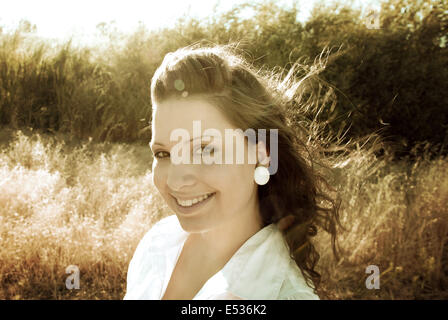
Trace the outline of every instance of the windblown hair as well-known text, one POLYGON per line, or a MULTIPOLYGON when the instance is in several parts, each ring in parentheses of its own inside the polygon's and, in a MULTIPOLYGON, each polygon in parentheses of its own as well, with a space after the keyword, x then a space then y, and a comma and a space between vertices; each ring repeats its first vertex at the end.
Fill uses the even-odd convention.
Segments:
MULTIPOLYGON (((258 197, 261 215, 265 225, 277 223, 290 250, 290 254, 302 272, 308 284, 317 290, 321 276, 315 269, 320 256, 311 240, 317 233, 320 228, 330 234, 333 253, 338 258, 337 233, 340 225, 339 216, 340 201, 333 194, 334 190, 323 176, 314 166, 318 158, 315 154, 322 154, 321 132, 313 121, 306 117, 317 111, 315 104, 315 95, 311 81, 325 66, 321 59, 308 69, 297 62, 293 64, 287 75, 283 78, 283 72, 256 69, 237 49, 235 45, 219 45, 207 46, 196 44, 167 54, 152 78, 151 87, 151 97, 153 105, 173 97, 179 98, 200 95, 216 106, 229 121, 244 131, 249 128, 266 130, 268 137, 270 129, 278 129, 278 168, 266 185, 258 186, 258 197)), ((270 150, 270 140, 266 139, 268 151, 270 150)))

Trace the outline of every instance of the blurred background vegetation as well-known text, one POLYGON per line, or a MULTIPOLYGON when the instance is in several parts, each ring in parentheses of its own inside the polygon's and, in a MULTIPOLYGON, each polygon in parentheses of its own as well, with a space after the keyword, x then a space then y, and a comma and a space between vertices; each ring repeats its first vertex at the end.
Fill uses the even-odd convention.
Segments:
POLYGON ((328 47, 333 53, 320 77, 329 87, 321 102, 329 101, 327 94, 338 98, 319 114, 319 119, 335 132, 346 131, 346 140, 377 132, 387 142, 382 150, 356 149, 332 169, 331 184, 337 187, 342 200, 341 219, 348 232, 341 233, 340 242, 344 253, 342 261, 335 263, 325 234, 319 234, 316 242, 321 258, 318 267, 323 276, 320 297, 324 299, 448 299, 448 162, 446 158, 448 138, 448 61, 447 46, 448 0, 385 0, 380 8, 380 29, 367 28, 365 14, 347 4, 317 4, 308 20, 302 23, 295 18, 301 7, 285 8, 270 0, 256 5, 249 2, 201 21, 186 16, 167 28, 149 31, 142 25, 132 34, 119 33, 112 24, 101 23, 97 27, 107 41, 100 46, 75 45, 71 42, 56 44, 43 41, 35 36, 35 27, 25 20, 15 32, 0 32, 0 299, 121 299, 125 293, 127 267, 138 242, 153 223, 170 213, 151 182, 151 155, 147 145, 150 138, 151 103, 149 93, 150 78, 166 53, 198 41, 222 44, 237 41, 244 53, 257 66, 288 70, 296 60, 309 65, 328 47), (366 265, 378 265, 381 272, 381 290, 368 290, 365 285, 366 265), (65 267, 75 264, 81 270, 81 290, 67 290, 65 267), (253 15, 247 18, 248 9, 253 15))
POLYGON ((14 33, 0 33, 0 125, 16 128, 27 127, 53 132, 64 132, 80 139, 91 137, 96 141, 148 141, 151 104, 149 97, 149 84, 152 75, 166 53, 198 41, 207 41, 221 44, 236 40, 255 65, 288 69, 295 60, 311 63, 326 47, 336 53, 321 76, 334 90, 338 102, 334 109, 322 115, 322 120, 331 120, 330 126, 336 130, 343 126, 349 128, 346 138, 361 136, 373 132, 379 132, 390 144, 397 157, 407 155, 424 142, 430 143, 435 152, 446 154, 448 139, 448 61, 447 47, 448 2, 444 0, 389 0, 382 3, 379 29, 367 28, 365 14, 347 4, 338 3, 327 5, 317 2, 309 20, 302 22, 296 20, 300 7, 283 8, 272 1, 254 5, 249 2, 235 7, 230 11, 212 16, 204 22, 184 16, 170 28, 148 31, 143 25, 132 34, 120 34, 111 24, 99 23, 98 28, 108 40, 107 46, 100 47, 75 46, 70 42, 56 46, 32 38, 33 26, 25 20, 14 33), (246 19, 248 10, 254 15, 246 19))

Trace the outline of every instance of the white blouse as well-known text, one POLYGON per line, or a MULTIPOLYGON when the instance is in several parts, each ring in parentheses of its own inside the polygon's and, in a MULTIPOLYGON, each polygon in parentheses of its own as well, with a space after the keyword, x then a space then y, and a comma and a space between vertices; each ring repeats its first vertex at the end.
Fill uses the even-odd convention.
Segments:
MULTIPOLYGON (((232 296, 243 299, 252 300, 318 300, 319 298, 307 284, 294 260, 290 257, 287 245, 281 233, 276 224, 270 224, 260 230, 245 242, 236 252, 223 268, 208 280, 192 300, 221 299, 227 299, 232 296)), ((127 292, 123 299, 130 300, 143 299, 160 300, 163 296, 188 234, 182 228, 176 216, 172 215, 157 222, 145 235, 138 245, 129 266, 127 276, 127 292)))

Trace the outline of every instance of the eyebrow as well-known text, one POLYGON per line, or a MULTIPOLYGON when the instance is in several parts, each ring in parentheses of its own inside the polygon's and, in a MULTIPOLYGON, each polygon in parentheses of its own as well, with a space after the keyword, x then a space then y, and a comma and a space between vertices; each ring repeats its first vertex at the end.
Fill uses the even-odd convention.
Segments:
MULTIPOLYGON (((190 139, 189 142, 190 142, 197 139, 202 138, 208 137, 211 138, 217 138, 215 137, 211 137, 213 136, 204 135, 206 136, 202 136, 190 139)), ((158 142, 154 142, 155 143, 152 145, 156 146, 154 145, 164 146, 163 144, 158 142)), ((149 144, 151 147, 151 142, 149 144)))

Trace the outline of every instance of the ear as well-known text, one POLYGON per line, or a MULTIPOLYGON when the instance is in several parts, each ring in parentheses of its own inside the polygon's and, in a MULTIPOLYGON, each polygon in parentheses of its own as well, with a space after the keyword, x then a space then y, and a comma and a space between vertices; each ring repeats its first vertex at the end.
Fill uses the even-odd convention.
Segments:
POLYGON ((257 144, 257 158, 258 162, 256 163, 260 163, 262 165, 269 165, 270 159, 269 154, 267 150, 267 148, 264 142, 263 141, 259 141, 257 144))

